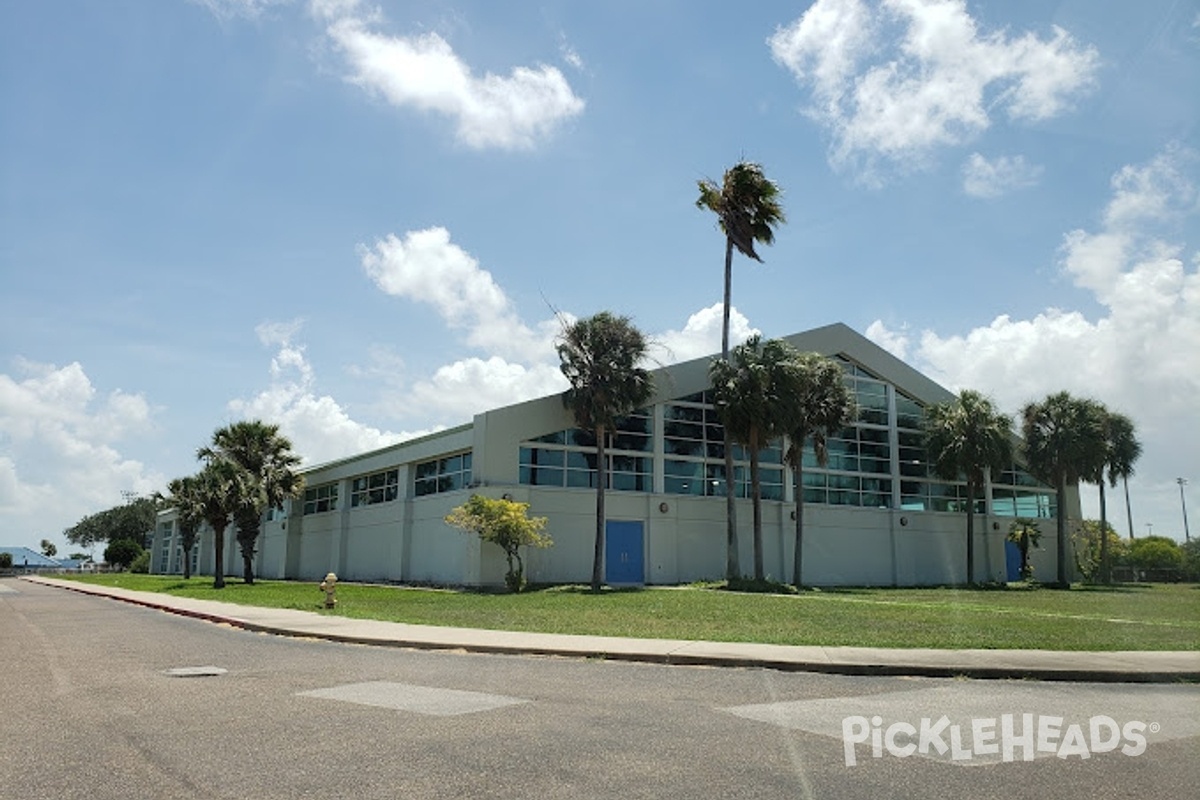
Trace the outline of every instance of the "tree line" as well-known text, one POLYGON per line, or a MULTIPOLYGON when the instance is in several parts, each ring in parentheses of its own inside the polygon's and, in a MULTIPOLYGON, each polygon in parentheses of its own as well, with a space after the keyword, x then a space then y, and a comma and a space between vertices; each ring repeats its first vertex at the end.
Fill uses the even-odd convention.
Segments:
POLYGON ((224 588, 225 534, 232 524, 243 562, 243 579, 248 583, 254 582, 253 559, 263 519, 267 509, 281 509, 285 499, 298 496, 303 490, 303 478, 295 471, 300 462, 289 439, 281 434, 279 426, 256 420, 234 422, 215 431, 209 445, 198 448, 197 457, 204 464, 195 474, 170 480, 165 494, 159 492, 89 516, 63 532, 69 543, 90 547, 106 542, 105 561, 118 566, 130 566, 140 557, 150 558, 144 551, 153 534, 159 509, 174 508, 183 556, 184 579, 191 576, 191 553, 203 524, 207 523, 214 531, 214 588, 224 588))

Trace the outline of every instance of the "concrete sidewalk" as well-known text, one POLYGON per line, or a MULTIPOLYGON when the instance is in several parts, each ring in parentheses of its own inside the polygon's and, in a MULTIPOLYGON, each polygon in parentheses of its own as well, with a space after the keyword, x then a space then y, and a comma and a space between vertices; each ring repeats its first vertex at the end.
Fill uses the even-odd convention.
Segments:
POLYGON ((24 578, 40 584, 103 597, 258 632, 360 644, 426 649, 450 649, 474 652, 613 659, 668 664, 752 667, 840 674, 951 676, 1109 682, 1157 682, 1200 681, 1200 652, 1127 651, 1109 652, 1074 652, 1031 650, 949 650, 798 646, 531 633, 442 627, 357 619, 296 610, 264 608, 105 587, 38 576, 24 578))

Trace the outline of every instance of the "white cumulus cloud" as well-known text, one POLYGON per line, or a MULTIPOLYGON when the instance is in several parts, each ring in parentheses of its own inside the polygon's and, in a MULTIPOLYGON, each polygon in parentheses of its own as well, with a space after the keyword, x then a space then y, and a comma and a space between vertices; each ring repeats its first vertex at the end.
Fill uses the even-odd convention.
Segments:
POLYGON ((256 330, 261 343, 278 348, 271 362, 269 387, 248 399, 234 399, 229 404, 230 411, 240 418, 255 418, 280 425, 282 432, 291 439, 294 451, 308 464, 319 463, 382 447, 431 432, 426 430, 397 433, 383 430, 357 421, 331 396, 316 393, 314 371, 307 358, 304 346, 293 339, 301 330, 297 322, 285 323, 262 323, 256 330))
MULTIPOLYGON (((652 354, 665 364, 680 362, 721 353, 722 320, 723 304, 719 302, 691 314, 681 330, 670 330, 652 337, 652 341, 657 347, 652 348, 652 354)), ((734 346, 761 332, 751 326, 743 314, 733 307, 730 314, 730 347, 734 346)))
POLYGON ((15 541, 36 541, 42 538, 56 539, 62 531, 87 514, 119 504, 124 490, 146 495, 164 486, 164 477, 120 451, 132 437, 145 435, 153 429, 153 410, 142 395, 115 390, 101 396, 78 361, 62 367, 16 359, 14 375, 0 373, 0 529, 15 541))
MULTIPOLYGON (((1170 509, 1173 479, 1195 468, 1194 455, 1200 451, 1200 263, 1194 245, 1172 240, 1172 223, 1197 214, 1197 187, 1187 178, 1198 159, 1195 153, 1173 146, 1145 164, 1126 166, 1113 177, 1113 194, 1101 215, 1098 231, 1074 230, 1064 236, 1060 265, 1078 286, 1091 292, 1105 311, 1094 321, 1077 311, 1050 308, 1028 320, 1005 315, 967 333, 944 335, 926 329, 915 342, 905 333, 892 331, 878 321, 866 333, 894 353, 898 342, 909 349, 915 366, 952 389, 973 388, 990 393, 1004 409, 1012 412, 1059 389, 1094 398, 1134 418, 1146 450, 1138 469, 1143 495, 1162 508, 1170 509)), ((1089 492, 1085 494, 1085 514, 1091 502, 1089 492)))
POLYGON ((1036 185, 1043 171, 1042 167, 1030 163, 1022 156, 1002 156, 989 160, 979 153, 972 153, 962 167, 963 187, 966 194, 980 198, 996 197, 1018 189, 1036 185))
POLYGON ((1005 113, 1013 121, 1038 120, 1056 116, 1093 83, 1100 59, 1095 48, 1077 43, 1068 32, 1055 26, 1047 38, 1030 31, 1014 37, 1004 31, 982 32, 967 10, 965 0, 817 0, 801 17, 779 28, 768 41, 773 57, 811 91, 811 103, 805 112, 832 135, 831 160, 836 166, 856 169, 864 180, 878 182, 884 162, 902 170, 922 165, 936 147, 962 144, 990 126, 996 113, 1005 113))
POLYGON ((528 149, 552 133, 559 125, 583 112, 585 106, 558 68, 546 65, 514 67, 507 76, 488 72, 478 76, 442 36, 434 32, 411 36, 392 36, 373 29, 382 21, 379 13, 363 14, 359 3, 342 0, 317 0, 310 6, 315 16, 325 21, 327 36, 349 66, 348 80, 399 107, 408 107, 449 117, 455 122, 458 139, 472 148, 528 149))
POLYGON ((416 407, 436 408, 443 414, 449 414, 465 422, 470 420, 474 414, 511 404, 564 391, 568 386, 556 363, 546 360, 538 363, 526 364, 514 363, 494 356, 487 359, 473 358, 463 359, 441 367, 428 379, 415 382, 407 396, 407 402, 416 407))
POLYGON ((551 350, 551 343, 559 328, 556 320, 543 321, 534 331, 521 321, 512 303, 487 270, 483 269, 475 258, 450 240, 450 233, 443 227, 434 227, 423 230, 406 232, 402 239, 391 233, 371 248, 361 247, 360 252, 365 271, 381 290, 388 294, 429 304, 434 307, 450 327, 466 330, 468 344, 492 353, 536 359, 551 350))
POLYGON ((253 19, 259 16, 266 10, 275 6, 289 5, 293 0, 189 0, 192 2, 206 8, 219 19, 225 20, 237 17, 253 19))

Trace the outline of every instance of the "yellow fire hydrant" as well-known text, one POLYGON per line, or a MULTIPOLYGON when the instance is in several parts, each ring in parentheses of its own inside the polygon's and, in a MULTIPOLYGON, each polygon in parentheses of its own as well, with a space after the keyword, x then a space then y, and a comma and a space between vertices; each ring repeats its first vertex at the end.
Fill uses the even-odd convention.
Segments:
POLYGON ((329 572, 319 586, 320 590, 325 593, 325 602, 324 604, 326 608, 333 608, 337 605, 336 592, 336 586, 338 579, 335 573, 329 572))

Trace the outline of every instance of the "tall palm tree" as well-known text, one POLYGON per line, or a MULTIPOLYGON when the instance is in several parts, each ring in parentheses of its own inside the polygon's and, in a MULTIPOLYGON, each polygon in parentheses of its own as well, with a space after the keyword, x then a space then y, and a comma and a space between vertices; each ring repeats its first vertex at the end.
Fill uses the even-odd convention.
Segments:
MULTIPOLYGON (((1105 478, 1114 489, 1122 478, 1126 480, 1134 473, 1134 464, 1142 454, 1142 446, 1136 435, 1134 424, 1130 418, 1118 412, 1105 412, 1104 421, 1104 461, 1097 479, 1099 491, 1101 530, 1107 532, 1105 478)), ((1109 551, 1109 536, 1101 536, 1101 582, 1107 584, 1111 583, 1111 559, 1109 551)))
POLYGON ((924 423, 924 442, 936 475, 945 480, 953 481, 965 476, 967 493, 966 543, 967 547, 966 583, 975 583, 974 513, 976 499, 984 488, 985 472, 989 470, 998 473, 1012 465, 1012 420, 997 410, 990 399, 975 390, 964 390, 955 401, 931 406, 926 409, 924 423))
MULTIPOLYGON (((777 184, 767 178, 759 164, 742 160, 725 172, 721 186, 709 179, 698 180, 699 196, 695 203, 698 208, 710 210, 717 215, 719 228, 726 235, 721 359, 729 361, 729 322, 731 307, 732 256, 735 248, 745 256, 761 262, 754 243, 773 244, 775 228, 786 221, 780 199, 781 191, 777 184)), ((727 430, 724 443, 726 482, 727 539, 727 579, 737 578, 740 574, 737 540, 736 499, 732 489, 733 457, 730 437, 727 430)))
MULTIPOLYGON (((757 335, 732 350, 731 359, 715 359, 710 366, 709 374, 714 391, 716 409, 729 438, 744 447, 749 454, 753 521, 754 573, 756 580, 765 579, 763 550, 760 463, 760 451, 768 442, 784 433, 783 406, 779 392, 783 386, 782 375, 795 351, 783 340, 771 340, 765 343, 757 335)), ((733 494, 735 483, 733 474, 726 472, 727 493, 733 494)))
POLYGON ((213 587, 219 589, 225 587, 224 566, 225 533, 234 512, 241 503, 246 490, 246 473, 234 463, 219 459, 209 460, 196 477, 196 489, 197 509, 203 519, 213 529, 215 558, 213 587))
POLYGON ((200 525, 205 521, 201 479, 197 474, 173 479, 168 483, 168 496, 156 495, 156 499, 165 507, 173 508, 176 512, 176 520, 179 530, 183 564, 183 576, 186 581, 191 578, 191 552, 198 537, 200 525))
POLYGON ((297 496, 303 489, 303 478, 294 471, 302 459, 291 451, 291 441, 281 434, 279 426, 256 420, 235 422, 214 432, 210 447, 201 449, 200 454, 203 458, 224 460, 239 466, 246 474, 245 490, 234 512, 237 529, 237 537, 243 561, 243 576, 247 584, 254 583, 253 560, 256 542, 261 530, 263 514, 269 509, 280 509, 286 499, 297 496))
POLYGON ((1031 473, 1054 486, 1057 492, 1056 534, 1057 582, 1061 588, 1069 588, 1067 552, 1066 487, 1097 473, 1104 458, 1104 423, 1095 403, 1074 397, 1065 391, 1047 396, 1043 401, 1026 404, 1021 413, 1026 462, 1031 473))
POLYGON ((608 480, 608 463, 605 451, 606 441, 620 419, 650 401, 654 391, 649 371, 640 366, 647 354, 648 345, 646 337, 628 318, 605 311, 567 326, 560 335, 556 347, 561 363, 560 367, 571 386, 563 395, 564 406, 573 412, 577 426, 595 435, 597 451, 596 458, 597 477, 596 526, 591 586, 597 592, 602 582, 605 528, 605 491, 608 480))
POLYGON ((812 352, 795 355, 784 374, 786 385, 782 391, 786 421, 785 429, 790 441, 785 459, 793 471, 795 512, 795 539, 792 584, 801 589, 803 576, 804 491, 803 486, 803 464, 806 445, 811 442, 817 463, 823 467, 827 464, 827 438, 851 423, 857 415, 856 401, 845 382, 842 367, 835 361, 812 352))

